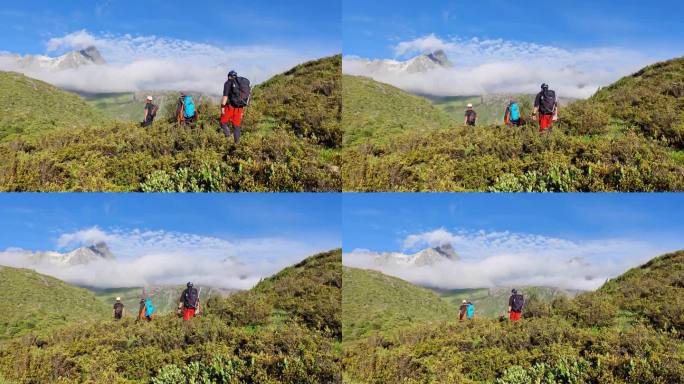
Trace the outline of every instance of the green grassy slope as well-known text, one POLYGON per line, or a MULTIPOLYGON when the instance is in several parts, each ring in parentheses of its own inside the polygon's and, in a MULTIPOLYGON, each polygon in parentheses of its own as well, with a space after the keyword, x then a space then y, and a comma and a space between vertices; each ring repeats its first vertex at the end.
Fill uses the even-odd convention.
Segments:
POLYGON ((41 81, 33 79, 17 73, 0 71, 0 97, 3 101, 0 111, 0 142, 6 142, 18 136, 26 134, 38 134, 57 129, 76 129, 101 124, 106 120, 103 114, 90 106, 79 96, 59 90, 55 87, 41 81))
POLYGON ((432 106, 428 100, 419 96, 412 95, 392 86, 374 81, 371 78, 343 75, 343 93, 344 107, 342 115, 342 123, 345 129, 344 136, 344 145, 347 146, 365 143, 370 140, 384 141, 393 135, 409 131, 422 131, 439 128, 446 128, 455 124, 454 119, 432 106))
MULTIPOLYGON (((540 135, 535 121, 524 127, 481 126, 474 128, 455 127, 444 129, 435 128, 422 132, 409 131, 390 135, 384 129, 383 140, 377 140, 370 134, 363 144, 353 143, 346 145, 343 155, 343 169, 344 190, 351 191, 664 191, 684 191, 684 147, 682 141, 684 130, 681 85, 684 81, 684 58, 657 64, 600 91, 590 99, 571 103, 560 111, 561 118, 551 134, 540 135)), ((405 94, 403 98, 384 99, 376 95, 372 104, 383 104, 374 120, 391 119, 391 112, 404 108, 399 101, 409 99, 411 95, 405 94)), ((345 100, 345 114, 371 116, 371 111, 358 109, 358 102, 345 100)), ((441 115, 434 114, 432 121, 441 121, 441 115)), ((372 124, 367 126, 372 132, 375 128, 372 124)))
MULTIPOLYGON (((506 313, 508 309, 508 301, 510 294, 510 290, 506 288, 495 288, 493 289, 468 289, 446 290, 436 290, 440 297, 452 304, 457 306, 464 300, 469 300, 474 304, 477 316, 482 317, 494 318, 506 313)), ((543 287, 525 286, 523 287, 518 287, 519 292, 528 298, 532 297, 536 300, 547 302, 551 302, 552 300, 561 296, 572 297, 577 293, 551 287, 543 287)))
MULTIPOLYGON (((144 115, 144 111, 145 99, 147 95, 153 96, 154 104, 159 106, 158 116, 163 116, 169 112, 169 107, 176 103, 180 93, 173 91, 147 91, 149 92, 92 94, 82 95, 85 99, 87 103, 103 113, 110 118, 123 121, 132 122, 141 122, 144 115)), ((198 93, 188 92, 193 96, 196 103, 205 102, 212 100, 211 96, 198 93)), ((223 85, 217 84, 217 89, 223 85)), ((218 100, 218 96, 212 98, 218 100)), ((172 113, 176 113, 174 108, 172 113)))
POLYGON ((342 307, 344 340, 354 340, 368 336, 374 333, 386 331, 414 324, 434 322, 457 318, 457 306, 449 304, 433 292, 427 289, 418 287, 400 279, 385 275, 380 272, 344 267, 343 272, 343 296, 342 307))
POLYGON ((417 325, 346 344, 343 365, 345 378, 354 383, 443 383, 447 382, 512 384, 553 383, 671 383, 684 381, 684 313, 681 299, 684 295, 682 280, 684 268, 684 251, 659 257, 608 282, 596 292, 579 294, 576 298, 558 297, 550 301, 528 299, 522 321, 516 323, 481 318, 473 322, 446 321, 438 324, 417 325))
MULTIPOLYGON (((429 97, 435 106, 447 113, 455 120, 462 122, 464 117, 464 113, 468 103, 472 104, 478 115, 478 125, 498 125, 503 124, 503 117, 505 109, 511 99, 517 100, 521 103, 522 111, 522 117, 525 119, 530 119, 533 109, 535 95, 525 94, 493 94, 482 96, 464 96, 442 97, 429 97)), ((566 98, 559 98, 559 105, 564 106, 575 100, 566 98)))
POLYGON ((0 266, 0 280, 7 289, 0 304, 0 340, 19 336, 31 332, 43 335, 49 334, 51 328, 69 323, 77 323, 91 320, 108 318, 111 314, 111 306, 101 302, 88 290, 72 286, 52 277, 42 275, 30 270, 0 266))
POLYGON ((214 296, 206 302, 203 315, 186 323, 172 314, 162 316, 150 323, 137 323, 130 319, 119 321, 99 321, 56 329, 48 336, 29 336, 0 345, 0 374, 12 382, 23 383, 50 382, 71 383, 90 382, 176 384, 189 382, 262 383, 340 383, 339 348, 341 330, 322 325, 317 319, 321 317, 329 318, 326 307, 316 307, 318 302, 331 303, 338 302, 341 294, 337 284, 341 282, 341 251, 337 250, 312 257, 269 278, 253 289, 223 298, 214 296))
POLYGON ((7 191, 339 191, 341 187, 339 151, 318 134, 312 135, 318 128, 334 136, 337 107, 332 108, 317 91, 317 85, 335 93, 335 68, 340 68, 338 58, 332 57, 301 66, 285 77, 288 84, 302 84, 301 87, 282 87, 280 79, 273 85, 267 82, 256 92, 243 124, 243 138, 237 147, 222 135, 218 125, 219 109, 216 104, 199 103, 200 118, 196 129, 180 129, 160 116, 153 127, 145 129, 131 123, 111 122, 98 126, 56 129, 18 136, 0 146, 0 190, 7 191), (294 100, 312 100, 311 105, 285 113, 294 100), (303 131, 292 128, 306 126, 312 129, 303 131))
POLYGON ((268 129, 274 125, 288 130, 301 137, 305 137, 314 142, 327 148, 336 148, 342 145, 342 128, 340 124, 342 110, 341 75, 341 54, 301 64, 282 74, 277 75, 255 87, 249 108, 246 124, 258 125, 262 129, 268 129), (259 124, 254 123, 259 120, 259 124))

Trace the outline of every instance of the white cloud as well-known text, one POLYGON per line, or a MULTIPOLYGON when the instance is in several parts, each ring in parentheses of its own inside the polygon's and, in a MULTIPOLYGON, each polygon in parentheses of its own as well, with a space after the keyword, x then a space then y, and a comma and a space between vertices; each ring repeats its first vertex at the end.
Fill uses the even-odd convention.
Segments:
POLYGON ((418 246, 427 246, 434 247, 454 242, 458 239, 444 228, 440 228, 435 230, 407 236, 403 242, 403 247, 406 249, 414 248, 418 246))
POLYGON ((499 39, 457 38, 443 39, 433 34, 412 40, 398 43, 394 48, 396 56, 416 55, 440 49, 444 50, 455 65, 454 69, 441 69, 426 73, 409 74, 377 69, 368 65, 369 59, 350 56, 345 57, 343 64, 344 72, 348 74, 367 76, 412 92, 442 96, 475 95, 498 93, 537 93, 542 82, 548 83, 563 97, 585 98, 593 94, 599 87, 608 85, 623 76, 627 75, 656 60, 639 51, 620 48, 601 48, 569 49, 532 43, 499 39))
POLYGON ((153 36, 141 36, 104 34, 97 37, 84 29, 61 37, 50 39, 46 44, 47 51, 53 56, 73 50, 94 46, 100 50, 108 65, 86 66, 75 69, 57 70, 36 66, 26 67, 19 64, 15 56, 0 56, 0 69, 19 72, 63 88, 86 92, 123 92, 147 90, 177 90, 198 91, 210 94, 220 94, 228 71, 234 69, 254 82, 259 83, 300 63, 329 54, 316 51, 312 48, 301 47, 291 48, 281 46, 253 45, 216 46, 210 44, 153 36))
POLYGON ((578 242, 566 239, 532 234, 504 232, 470 231, 461 230, 452 232, 441 228, 436 230, 407 236, 402 243, 407 247, 443 245, 447 240, 461 256, 461 260, 452 263, 446 262, 433 266, 416 267, 393 264, 377 264, 374 260, 383 253, 360 249, 344 254, 343 263, 348 266, 376 270, 421 285, 450 289, 463 288, 504 287, 532 285, 537 286, 550 286, 568 289, 593 290, 601 286, 607 279, 615 277, 656 256, 672 250, 665 245, 629 239, 611 238, 578 242))
POLYGON ((40 273, 50 275, 74 284, 97 287, 133 287, 151 285, 181 284, 190 280, 200 285, 231 289, 249 289, 261 279, 269 276, 288 266, 316 253, 338 247, 333 240, 305 241, 285 238, 246 238, 227 240, 215 237, 166 231, 130 230, 102 230, 98 226, 60 235, 56 242, 57 246, 74 248, 81 245, 89 245, 98 241, 105 241, 117 258, 113 261, 105 260, 72 266, 59 265, 46 261, 36 262, 33 251, 13 248, 0 252, 0 265, 34 269, 40 273))

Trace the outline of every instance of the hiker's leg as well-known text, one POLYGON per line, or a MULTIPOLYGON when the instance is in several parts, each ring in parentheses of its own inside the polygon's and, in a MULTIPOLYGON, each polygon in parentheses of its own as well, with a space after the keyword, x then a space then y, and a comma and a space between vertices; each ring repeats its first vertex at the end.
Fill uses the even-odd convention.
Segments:
POLYGON ((230 129, 227 123, 221 123, 221 125, 220 125, 223 132, 226 137, 230 137, 230 129))
POLYGON ((233 132, 234 140, 236 144, 239 143, 241 131, 241 127, 236 125, 234 125, 233 128, 233 132))

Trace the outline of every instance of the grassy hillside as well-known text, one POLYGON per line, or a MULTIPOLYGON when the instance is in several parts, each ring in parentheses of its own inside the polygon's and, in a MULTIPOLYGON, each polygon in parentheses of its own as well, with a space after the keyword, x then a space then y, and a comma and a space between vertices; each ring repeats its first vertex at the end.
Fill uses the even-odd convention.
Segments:
POLYGON ((342 370, 349 383, 486 383, 509 384, 556 383, 667 383, 684 382, 684 312, 681 300, 684 294, 682 275, 684 268, 684 251, 662 256, 607 283, 599 291, 582 294, 573 299, 559 297, 550 302, 528 299, 522 321, 516 323, 485 319, 470 322, 446 321, 439 324, 418 325, 389 332, 346 344, 342 370))
POLYGON ((53 327, 70 323, 79 323, 92 320, 108 318, 111 314, 111 306, 101 302, 88 290, 72 286, 52 277, 42 275, 30 270, 0 266, 0 280, 7 289, 3 299, 0 303, 0 340, 16 337, 28 333, 33 333, 41 335, 48 335, 53 327))
MULTIPOLYGON (((436 290, 440 297, 450 303, 456 306, 460 305, 463 300, 469 300, 474 304, 477 316, 482 317, 494 318, 506 314, 508 310, 508 301, 510 294, 510 289, 506 288, 496 288, 488 289, 483 289, 436 290)), ((522 287, 518 287, 519 292, 529 299, 537 300, 543 302, 550 302, 555 299, 561 297, 573 297, 577 292, 563 290, 551 287, 543 287, 526 286, 522 287)))
POLYGON ((104 115, 87 104, 83 99, 76 95, 62 91, 48 84, 14 72, 6 72, 0 71, 0 97, 3 101, 0 107, 0 143, 9 141, 21 135, 30 134, 40 134, 55 129, 76 129, 100 124, 106 120, 104 115))
POLYGON ((427 99, 418 96, 412 95, 392 86, 374 81, 371 78, 343 75, 343 93, 344 107, 342 115, 342 123, 345 128, 344 135, 344 146, 361 145, 368 141, 387 141, 391 136, 405 132, 422 132, 430 129, 445 128, 454 125, 454 121, 446 114, 433 107, 427 99))
MULTIPOLYGON (((522 118, 529 119, 533 111, 533 108, 535 95, 531 94, 491 94, 493 95, 475 96, 432 97, 428 97, 436 107, 447 113, 455 120, 462 122, 464 117, 464 113, 468 103, 472 104, 478 115, 478 125, 498 125, 503 124, 503 117, 505 109, 511 99, 517 99, 521 104, 522 110, 522 118)), ((559 104, 564 106, 573 101, 573 99, 559 97, 559 104)))
MULTIPOLYGON (((186 287, 182 285, 177 286, 156 286, 146 287, 144 291, 146 295, 151 296, 157 314, 164 314, 173 312, 176 310, 181 293, 186 287)), ((130 312, 130 316, 135 316, 136 312, 139 307, 139 301, 143 294, 143 288, 113 288, 111 289, 91 289, 99 300, 108 305, 112 305, 115 301, 116 297, 121 297, 123 303, 130 312)), ((202 287, 201 297, 203 301, 207 297, 214 295, 225 296, 229 295, 231 292, 227 290, 218 289, 207 287, 202 287)))
POLYGON ((257 120, 260 126, 267 129, 274 124, 295 134, 306 138, 327 148, 336 148, 342 145, 342 133, 341 120, 342 116, 341 69, 341 54, 302 64, 282 74, 278 75, 255 87, 246 122, 254 125, 257 120))
MULTIPOLYGON (((148 91, 146 92, 113 93, 97 94, 86 94, 82 95, 85 99, 87 103, 107 116, 112 119, 130 122, 138 122, 142 121, 144 114, 144 108, 146 97, 149 95, 153 96, 154 104, 159 106, 158 116, 162 116, 169 113, 169 106, 175 104, 179 96, 179 92, 173 91, 148 91)), ((211 102, 211 97, 206 95, 190 92, 196 102, 211 102)), ((173 113, 175 113, 175 109, 171 108, 173 113)), ((213 99, 218 100, 218 95, 213 99)))
POLYGON ((204 314, 187 323, 170 314, 149 323, 136 323, 130 319, 121 321, 98 321, 56 329, 48 336, 31 335, 0 345, 0 375, 11 382, 24 383, 52 382, 67 383, 90 382, 176 384, 193 382, 258 383, 340 383, 339 348, 341 329, 319 322, 319 317, 329 318, 329 306, 317 307, 318 302, 339 304, 341 277, 341 251, 337 250, 312 257, 265 280, 254 289, 223 298, 215 296, 206 302, 204 314))
MULTIPOLYGON (((524 127, 493 126, 434 128, 424 132, 409 131, 391 135, 385 126, 371 122, 356 129, 383 132, 383 140, 368 139, 365 144, 349 143, 343 152, 343 169, 344 190, 353 191, 666 191, 684 191, 684 148, 681 141, 684 130, 681 85, 684 81, 684 57, 655 65, 602 90, 588 100, 574 102, 560 111, 560 120, 551 134, 539 135, 536 121, 524 127)), ((412 96, 406 95, 390 100, 374 97, 374 103, 384 104, 375 120, 380 121, 406 106, 400 102, 412 96)), ((345 99, 345 114, 354 115, 356 102, 345 99)), ((442 115, 435 114, 432 121, 442 121, 442 115)), ((368 111, 358 110, 361 115, 372 116, 368 111)))
POLYGON ((457 318, 457 306, 448 304, 433 292, 427 289, 418 287, 400 279, 385 275, 380 272, 343 267, 343 298, 342 302, 343 328, 344 341, 360 339, 375 333, 415 324, 434 322, 457 318))
POLYGON ((274 84, 267 82, 254 94, 253 107, 248 110, 243 127, 243 140, 236 146, 222 135, 218 126, 219 108, 216 104, 202 103, 198 106, 200 117, 196 129, 182 129, 160 117, 153 127, 144 129, 130 123, 111 122, 79 128, 62 128, 22 135, 0 145, 0 190, 11 191, 340 191, 339 151, 319 134, 311 134, 319 128, 335 136, 335 115, 339 108, 332 108, 317 91, 316 85, 334 91, 334 68, 339 68, 338 58, 333 57, 302 65, 293 72, 276 79, 274 84), (312 103, 286 114, 294 100, 308 100, 312 103), (280 87, 282 81, 302 86, 280 87), (310 127, 303 131, 292 127, 310 127))

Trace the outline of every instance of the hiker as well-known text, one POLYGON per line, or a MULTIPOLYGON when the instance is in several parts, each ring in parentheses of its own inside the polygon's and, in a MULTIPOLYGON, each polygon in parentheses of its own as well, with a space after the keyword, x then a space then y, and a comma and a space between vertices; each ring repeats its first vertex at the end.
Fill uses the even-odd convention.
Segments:
POLYGON ((523 295, 519 294, 516 289, 512 289, 511 294, 509 298, 509 319, 512 321, 516 321, 520 320, 524 304, 524 299, 523 295))
POLYGON ((466 301, 465 298, 462 302, 461 306, 459 308, 459 320, 462 321, 466 319, 466 313, 468 309, 467 299, 466 301))
POLYGON ((474 320, 475 318, 475 313, 474 306, 472 302, 468 301, 467 305, 466 318, 468 320, 474 320))
POLYGON ((228 74, 228 79, 224 84, 223 95, 221 103, 221 113, 220 124, 225 136, 230 138, 230 126, 232 126, 234 142, 237 144, 240 139, 242 118, 246 107, 248 106, 251 93, 251 89, 249 80, 243 77, 239 77, 236 71, 232 70, 228 74))
POLYGON ((540 132, 544 132, 551 129, 554 121, 557 119, 557 104, 555 91, 549 90, 549 86, 545 83, 541 85, 541 92, 538 93, 535 99, 534 106, 534 116, 538 119, 540 127, 540 132))
POLYGON ((120 297, 116 297, 116 301, 114 305, 113 306, 113 318, 116 320, 121 320, 125 315, 125 307, 123 303, 122 304, 121 299, 120 297))
POLYGON ((198 291, 193 286, 192 282, 187 282, 187 288, 183 291, 179 301, 178 310, 180 312, 182 312, 184 321, 188 321, 193 317, 200 312, 200 304, 198 291))
POLYGON ((193 128, 197 118, 197 112, 192 96, 188 95, 181 91, 177 107, 176 116, 177 114, 177 122, 179 126, 184 126, 188 124, 193 128))
POLYGON ((150 321, 153 320, 155 308, 154 307, 151 298, 147 297, 148 298, 141 298, 140 303, 138 318, 140 320, 150 321))
POLYGON ((511 126, 517 126, 521 125, 521 114, 519 101, 511 99, 506 108, 504 116, 504 121, 506 125, 511 126))
POLYGON ((156 116, 158 109, 157 105, 153 104, 153 100, 152 96, 147 96, 145 105, 144 110, 144 118, 140 125, 142 127, 146 127, 152 125, 153 121, 156 116))
POLYGON ((465 125, 470 126, 474 126, 476 125, 477 117, 477 113, 473 110, 473 105, 469 103, 468 105, 467 103, 467 109, 465 113, 464 124, 465 125))

